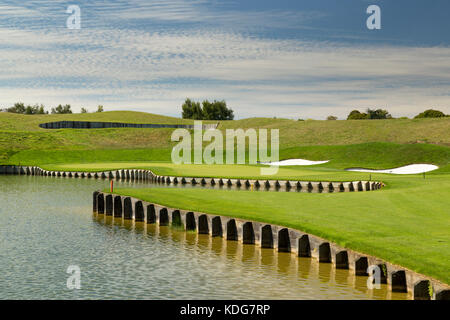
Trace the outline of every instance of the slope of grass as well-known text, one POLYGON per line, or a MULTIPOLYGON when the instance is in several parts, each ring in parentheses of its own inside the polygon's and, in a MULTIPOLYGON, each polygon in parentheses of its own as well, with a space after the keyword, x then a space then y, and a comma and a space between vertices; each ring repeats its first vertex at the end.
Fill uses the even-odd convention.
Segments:
MULTIPOLYGON (((269 179, 289 179, 287 178, 318 180, 331 180, 336 181, 349 179, 349 177, 368 177, 368 174, 357 174, 341 170, 350 167, 363 167, 375 169, 387 169, 414 163, 430 163, 438 165, 440 169, 428 174, 450 172, 450 148, 441 146, 420 144, 408 145, 402 145, 387 143, 369 143, 367 144, 342 146, 312 146, 298 147, 281 150, 280 155, 282 159, 297 158, 304 158, 312 160, 331 160, 325 164, 305 167, 301 166, 280 167, 277 175, 265 177, 269 179)), ((149 169, 160 175, 202 177, 214 177, 245 178, 249 179, 262 178, 260 171, 261 166, 255 165, 200 165, 194 164, 176 165, 169 162, 171 150, 166 148, 156 149, 101 150, 53 151, 22 151, 10 156, 9 162, 27 165, 39 165, 48 170, 80 171, 98 171, 113 170, 125 168, 149 169)))
POLYGON ((416 143, 428 143, 445 145, 450 146, 450 118, 422 119, 401 119, 379 120, 340 120, 336 121, 316 120, 298 121, 286 119, 252 118, 233 121, 221 121, 219 125, 219 129, 235 128, 255 128, 280 129, 280 142, 284 148, 301 145, 333 145, 356 144, 371 142, 416 143))
MULTIPOLYGON (((285 119, 251 118, 237 121, 222 121, 219 126, 225 135, 225 130, 231 128, 263 128, 280 130, 280 154, 282 159, 299 157, 314 160, 335 160, 341 167, 373 164, 375 168, 384 168, 390 165, 396 166, 416 162, 431 162, 445 166, 447 162, 442 160, 446 151, 430 144, 437 144, 441 147, 450 146, 450 118, 432 119, 357 120, 351 121, 297 121, 285 119), (385 157, 379 157, 380 152, 385 153, 385 157), (391 143, 382 145, 374 143, 391 143)), ((189 120, 131 111, 113 111, 100 113, 57 115, 23 115, 0 112, 0 163, 52 164, 62 162, 72 163, 76 162, 107 161, 170 161, 170 150, 176 144, 169 140, 174 129, 145 129, 123 128, 95 129, 65 129, 53 130, 38 128, 39 123, 66 120, 112 121, 140 123, 194 123, 189 120), (98 154, 95 150, 105 150, 104 157, 91 157, 90 152, 98 154), (152 155, 143 159, 143 154, 152 155), (141 149, 149 149, 149 151, 135 151, 141 149), (129 150, 128 153, 117 150, 129 150)))
POLYGON ((60 121, 89 121, 112 122, 134 123, 173 124, 193 124, 192 120, 178 118, 142 112, 126 111, 110 111, 108 112, 76 114, 59 114, 37 115, 26 115, 2 112, 0 114, 0 130, 26 130, 33 131, 46 130, 39 127, 40 123, 60 121))
POLYGON ((391 187, 377 191, 358 193, 308 194, 301 193, 238 191, 199 189, 154 188, 146 189, 116 189, 115 193, 134 197, 172 207, 277 224, 297 229, 323 237, 342 246, 382 258, 393 263, 401 265, 420 273, 434 277, 446 283, 450 283, 448 268, 450 264, 450 221, 450 180, 448 175, 433 175, 424 180, 409 176, 387 178, 391 187))
MULTIPOLYGON (((286 119, 254 118, 219 122, 219 129, 256 128, 280 129, 280 141, 284 148, 299 145, 330 145, 353 144, 372 142, 414 143, 418 142, 450 145, 450 137, 449 133, 450 123, 450 118, 422 119, 361 120, 349 120, 327 121, 318 120, 298 121, 286 119)), ((141 112, 123 111, 112 111, 108 112, 80 114, 46 115, 24 115, 0 112, 0 130, 31 131, 49 131, 38 127, 40 123, 65 120, 72 121, 98 121, 136 123, 147 123, 192 124, 193 120, 176 118, 141 112)), ((219 121, 202 121, 206 123, 216 123, 219 121)))
MULTIPOLYGON (((14 131, 0 130, 0 162, 5 163, 14 163, 15 161, 30 162, 37 164, 42 163, 53 163, 55 151, 59 154, 58 158, 62 161, 76 162, 83 158, 92 159, 89 154, 96 150, 105 150, 105 154, 110 154, 109 160, 122 159, 125 155, 127 150, 129 150, 128 158, 133 158, 133 149, 146 149, 150 151, 153 149, 159 150, 166 149, 165 154, 169 156, 164 158, 164 160, 170 159, 170 148, 175 144, 170 141, 172 129, 156 129, 111 128, 107 129, 91 129, 87 130, 79 129, 70 129, 35 131, 14 131), (10 158, 11 153, 15 155, 15 158, 10 158)), ((160 156, 155 160, 163 160, 160 156)), ((139 160, 138 156, 135 160, 139 160)))
POLYGON ((314 160, 330 160, 330 162, 321 166, 342 169, 353 167, 363 167, 373 169, 388 169, 415 163, 429 163, 444 167, 450 164, 450 148, 443 146, 427 144, 401 144, 380 142, 352 145, 311 146, 302 146, 287 148, 280 150, 280 159, 299 158, 304 158, 314 160))

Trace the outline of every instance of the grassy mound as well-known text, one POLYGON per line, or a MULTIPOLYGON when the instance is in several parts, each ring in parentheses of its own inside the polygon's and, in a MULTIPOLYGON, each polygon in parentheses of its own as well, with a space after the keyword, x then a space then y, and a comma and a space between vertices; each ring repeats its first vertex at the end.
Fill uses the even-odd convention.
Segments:
POLYGON ((111 122, 136 123, 171 124, 193 124, 192 120, 183 119, 165 116, 142 112, 128 111, 108 111, 110 112, 74 114, 58 114, 36 115, 27 115, 4 112, 0 113, 0 130, 36 131, 46 130, 38 127, 40 123, 60 121, 88 121, 111 122))

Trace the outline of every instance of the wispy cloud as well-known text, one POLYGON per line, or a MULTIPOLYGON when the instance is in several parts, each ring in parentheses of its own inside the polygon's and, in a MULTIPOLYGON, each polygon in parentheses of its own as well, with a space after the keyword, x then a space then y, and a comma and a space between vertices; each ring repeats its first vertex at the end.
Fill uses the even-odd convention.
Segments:
MULTIPOLYGON (((10 104, 19 100, 29 103, 41 102, 47 104, 70 103, 74 105, 93 108, 98 104, 104 104, 107 110, 128 109, 179 115, 180 105, 186 96, 198 99, 226 99, 238 117, 263 116, 322 118, 333 113, 342 118, 354 107, 387 107, 396 115, 412 115, 434 105, 449 113, 450 47, 406 47, 391 45, 348 44, 335 41, 314 41, 288 37, 257 36, 232 28, 248 17, 246 24, 265 20, 267 25, 290 26, 289 17, 302 20, 320 18, 321 13, 307 12, 288 13, 282 10, 260 10, 244 13, 227 8, 218 10, 211 1, 194 1, 154 1, 150 3, 139 1, 90 6, 88 10, 81 9, 89 20, 81 30, 70 30, 60 27, 27 28, 0 24, 0 104, 10 104), (178 22, 169 28, 148 27, 141 25, 135 28, 123 27, 124 21, 141 19, 178 22), (207 25, 214 21, 229 28, 211 28, 196 24, 203 21, 207 25), (189 28, 179 27, 178 23, 193 23, 189 28), (104 21, 117 21, 118 27, 104 21), (100 19, 94 28, 94 16, 100 19)), ((7 7, 11 15, 25 15, 32 17, 39 10, 35 8, 22 8, 18 5, 7 7)))
POLYGON ((166 21, 184 23, 200 23, 204 25, 220 27, 225 27, 231 29, 239 27, 251 28, 255 27, 259 28, 264 27, 283 27, 288 28, 293 25, 297 26, 302 23, 306 23, 312 20, 327 17, 326 13, 311 10, 306 12, 276 9, 264 10, 240 11, 235 9, 231 9, 224 3, 213 2, 204 0, 185 1, 179 0, 170 0, 166 1, 151 1, 147 2, 137 1, 130 1, 128 6, 119 12, 115 11, 107 13, 108 18, 113 18, 117 20, 131 20, 142 19, 156 21, 166 21))

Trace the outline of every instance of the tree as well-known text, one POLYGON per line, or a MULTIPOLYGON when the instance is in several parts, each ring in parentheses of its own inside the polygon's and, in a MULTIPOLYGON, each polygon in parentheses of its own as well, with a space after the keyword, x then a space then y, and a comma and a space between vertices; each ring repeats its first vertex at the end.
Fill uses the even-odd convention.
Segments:
POLYGON ((34 112, 34 110, 32 106, 28 105, 25 109, 25 112, 23 113, 28 114, 34 114, 33 110, 34 112))
POLYGON ((13 113, 21 113, 21 114, 25 113, 26 109, 24 103, 18 102, 19 103, 15 103, 13 107, 8 108, 7 111, 13 113))
POLYGON ((86 108, 82 107, 81 109, 81 113, 88 113, 88 110, 86 108))
POLYGON ((194 102, 187 98, 182 106, 182 118, 189 119, 201 120, 203 117, 203 112, 199 102, 194 102))
POLYGON ((367 119, 367 114, 365 113, 361 113, 361 112, 357 110, 352 110, 354 111, 351 111, 347 118, 347 120, 352 120, 367 119))
POLYGON ((44 114, 49 112, 46 112, 43 105, 42 104, 40 105, 36 104, 33 106, 29 105, 27 106, 26 107, 24 103, 18 102, 19 103, 15 103, 13 107, 7 108, 3 111, 14 113, 17 113, 30 115, 35 114, 44 114))
POLYGON ((207 100, 206 100, 202 102, 203 108, 203 119, 208 120, 230 120, 234 119, 233 110, 227 108, 225 100, 219 101, 214 100, 212 103, 207 100))
POLYGON ((210 120, 233 120, 234 118, 234 113, 232 109, 228 108, 227 107, 225 100, 220 101, 216 101, 216 99, 213 103, 215 109, 217 113, 217 117, 210 120))
POLYGON ((32 106, 28 105, 25 110, 25 114, 45 114, 44 106, 42 105, 34 104, 36 105, 32 106))
POLYGON ((216 105, 214 101, 214 103, 209 102, 208 100, 204 100, 202 103, 203 119, 208 120, 219 120, 220 116, 220 111, 216 105))
POLYGON ((360 111, 356 110, 351 111, 347 118, 347 120, 371 119, 392 119, 392 117, 387 110, 381 109, 372 109, 368 108, 366 112, 368 113, 361 113, 360 111))
POLYGON ((335 120, 339 119, 335 116, 330 115, 330 116, 327 117, 327 120, 335 120))
POLYGON ((96 110, 97 113, 105 111, 104 110, 103 105, 98 105, 97 112, 96 110))
POLYGON ((415 116, 414 118, 433 118, 446 117, 446 115, 442 112, 438 110, 429 109, 415 116))
POLYGON ((39 109, 37 113, 40 114, 48 114, 48 111, 45 111, 45 109, 44 105, 41 104, 39 107, 39 109))
POLYGON ((68 104, 67 104, 63 106, 61 104, 56 107, 57 108, 52 108, 51 111, 52 114, 70 114, 72 113, 71 108, 72 107, 68 104))
POLYGON ((192 102, 188 97, 182 105, 182 118, 187 119, 192 119, 193 117, 193 111, 192 102))
POLYGON ((227 108, 225 100, 219 101, 209 102, 208 100, 204 100, 201 107, 200 102, 195 102, 187 98, 182 106, 182 117, 186 119, 205 120, 232 120, 234 117, 233 110, 227 108))
POLYGON ((392 117, 387 110, 379 109, 373 109, 373 110, 369 108, 368 110, 367 108, 367 118, 370 119, 391 119, 392 117))

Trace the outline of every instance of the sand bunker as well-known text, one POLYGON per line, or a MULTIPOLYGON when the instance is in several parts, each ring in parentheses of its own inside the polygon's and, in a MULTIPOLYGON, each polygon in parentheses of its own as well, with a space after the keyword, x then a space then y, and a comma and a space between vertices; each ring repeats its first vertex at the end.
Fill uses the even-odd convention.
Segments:
POLYGON ((329 162, 329 160, 323 161, 314 161, 302 159, 287 159, 289 160, 284 160, 275 162, 267 163, 260 163, 263 164, 275 166, 301 166, 316 165, 325 163, 329 162))
POLYGON ((368 172, 380 173, 401 174, 415 174, 427 172, 438 169, 439 167, 434 165, 428 164, 413 164, 401 167, 392 169, 380 170, 375 170, 360 168, 354 168, 346 169, 347 171, 368 172))

